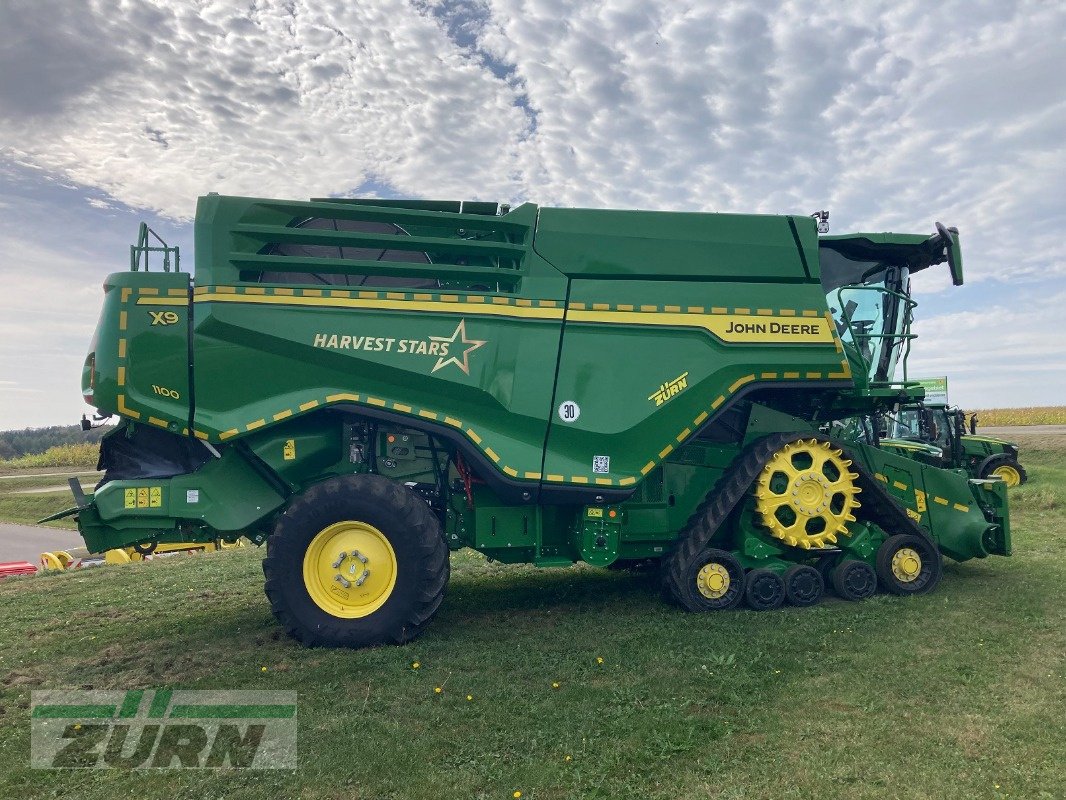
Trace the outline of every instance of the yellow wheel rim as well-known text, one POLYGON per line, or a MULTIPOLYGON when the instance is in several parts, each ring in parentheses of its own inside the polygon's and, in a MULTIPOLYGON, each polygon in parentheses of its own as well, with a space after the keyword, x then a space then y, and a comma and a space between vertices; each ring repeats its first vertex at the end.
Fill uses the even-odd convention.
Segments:
POLYGON ((61 570, 65 569, 65 565, 60 559, 57 554, 50 552, 40 553, 40 562, 44 570, 61 570))
POLYGON ((1010 465, 1001 465, 993 470, 991 474, 993 477, 1001 479, 1009 487, 1019 486, 1021 482, 1020 475, 1017 469, 1010 465))
POLYGON ((900 581, 906 583, 912 582, 918 578, 922 568, 922 560, 920 554, 912 548, 904 547, 896 551, 892 558, 891 569, 894 576, 900 581))
POLYGON ((825 547, 836 542, 838 534, 851 535, 846 524, 857 520, 852 512, 861 506, 856 498, 861 489, 854 482, 859 476, 848 469, 853 462, 843 457, 842 451, 825 442, 812 439, 796 441, 786 445, 771 458, 763 468, 756 485, 756 510, 771 534, 791 546, 808 549, 825 547))
POLYGON ((397 573, 396 555, 388 539, 375 526, 359 521, 342 521, 329 526, 318 533, 311 541, 304 555, 303 576, 305 586, 310 597, 319 608, 336 617, 350 619, 368 616, 383 606, 394 590, 397 573))
POLYGON ((697 575, 697 587, 700 594, 709 599, 719 599, 727 593, 731 583, 731 579, 727 569, 721 564, 717 562, 710 562, 702 567, 697 575))

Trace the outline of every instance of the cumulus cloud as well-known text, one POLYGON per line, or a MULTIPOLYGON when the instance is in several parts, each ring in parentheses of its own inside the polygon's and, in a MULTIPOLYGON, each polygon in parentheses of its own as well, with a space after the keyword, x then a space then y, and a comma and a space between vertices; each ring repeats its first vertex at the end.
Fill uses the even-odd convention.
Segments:
MULTIPOLYGON (((408 191, 505 196, 515 193, 517 182, 496 166, 513 160, 516 136, 529 122, 504 84, 453 43, 436 17, 397 0, 375 2, 255 3, 204 2, 168 5, 134 1, 116 8, 106 0, 95 0, 85 5, 61 4, 71 30, 98 28, 99 55, 80 54, 101 78, 77 84, 78 93, 60 92, 50 103, 63 106, 45 120, 29 115, 5 115, 0 131, 10 156, 63 173, 79 183, 99 187, 128 204, 188 218, 197 195, 210 191, 296 196, 348 191, 375 175, 408 191), (105 71, 102 65, 117 62, 125 68, 105 71)), ((34 63, 59 50, 72 38, 64 27, 38 41, 43 52, 34 63)))
POLYGON ((948 376, 952 399, 973 408, 1008 407, 1021 405, 1060 404, 1066 395, 1066 336, 1062 336, 1062 309, 1066 301, 1066 292, 1059 290, 1047 294, 1023 293, 1010 305, 995 303, 978 309, 934 316, 917 322, 913 328, 923 346, 916 346, 911 362, 911 376, 948 376))
POLYGON ((1066 269, 1061 258, 1036 257, 1017 242, 1052 244, 1065 219, 1057 191, 1066 161, 1060 144, 1066 109, 1058 75, 1066 17, 1059 5, 1031 2, 986 4, 898 2, 831 8, 795 1, 771 4, 545 0, 442 0, 351 2, 172 3, 131 0, 116 10, 105 0, 49 11, 29 0, 15 5, 16 45, 0 56, 0 97, 10 111, 38 102, 52 114, 6 114, 0 128, 10 154, 104 190, 125 203, 188 218, 196 195, 209 191, 299 196, 350 192, 371 179, 403 194, 533 200, 569 205, 787 212, 833 208, 838 226, 927 228, 936 214, 956 221, 990 259, 1030 273, 1066 269), (39 66, 37 79, 16 64, 68 66, 39 66))
MULTIPOLYGON (((1066 38, 1066 8, 1038 1, 927 4, 914 0, 836 5, 784 0, 775 3, 624 0, 274 0, 122 1, 10 0, 5 6, 5 42, 0 48, 0 159, 80 188, 85 209, 123 222, 133 207, 187 222, 199 194, 222 193, 301 197, 355 193, 539 202, 543 204, 779 213, 831 209, 833 230, 931 231, 934 218, 961 227, 970 289, 950 293, 944 274, 922 274, 915 286, 938 299, 937 318, 961 324, 963 308, 1025 291, 1038 295, 1066 273, 1060 238, 1066 222, 1062 191, 1066 162, 1066 98, 1060 76, 1066 38)), ((950 329, 925 324, 926 348, 952 341, 950 329)), ((973 328, 973 341, 991 342, 997 334, 973 328)), ((1063 336, 1063 323, 1052 315, 1045 322, 1063 336)), ((1048 337, 1031 329, 1027 347, 1048 337)))

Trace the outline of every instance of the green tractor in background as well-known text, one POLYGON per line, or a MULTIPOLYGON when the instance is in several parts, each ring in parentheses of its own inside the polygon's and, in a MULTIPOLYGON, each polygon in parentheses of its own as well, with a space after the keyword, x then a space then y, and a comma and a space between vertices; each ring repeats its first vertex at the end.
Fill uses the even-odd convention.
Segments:
POLYGON ((1015 444, 998 438, 976 435, 973 431, 967 432, 965 414, 960 408, 940 403, 924 403, 904 406, 897 413, 886 416, 885 438, 880 439, 880 446, 943 468, 963 469, 974 478, 996 478, 1004 481, 1009 488, 1026 483, 1027 473, 1019 461, 1019 447, 1015 444))
POLYGON ((180 272, 173 248, 149 246, 145 228, 127 270, 106 278, 101 319, 82 373, 85 400, 122 423, 101 442, 102 481, 90 495, 73 483, 77 524, 90 550, 245 537, 268 546, 263 564, 270 607, 286 630, 304 644, 354 647, 409 640, 425 629, 442 603, 449 576, 449 550, 471 547, 498 561, 550 567, 658 561, 666 596, 688 611, 813 605, 828 589, 857 601, 881 590, 919 596, 939 584, 944 556, 957 561, 1011 553, 1006 486, 821 432, 829 421, 879 414, 924 396, 917 383, 894 379, 912 344, 910 274, 947 262, 956 286, 963 282, 958 232, 938 224, 933 235, 871 233, 819 237, 810 217, 572 209, 476 202, 328 198, 307 202, 208 195, 196 207, 195 274, 180 272), (150 273, 149 252, 175 258, 150 273))

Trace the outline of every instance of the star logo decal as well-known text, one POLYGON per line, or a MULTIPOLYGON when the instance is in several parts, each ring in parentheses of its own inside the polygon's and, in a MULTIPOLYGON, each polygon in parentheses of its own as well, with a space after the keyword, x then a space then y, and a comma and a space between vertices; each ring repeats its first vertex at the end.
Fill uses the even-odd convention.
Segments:
POLYGON ((453 351, 458 339, 460 344, 465 347, 460 357, 454 354, 449 357, 441 356, 431 371, 431 374, 450 364, 455 364, 464 374, 469 375, 469 354, 485 345, 488 341, 468 339, 465 327, 465 319, 462 319, 450 337, 441 337, 433 336, 427 337, 432 341, 450 344, 449 352, 453 351))

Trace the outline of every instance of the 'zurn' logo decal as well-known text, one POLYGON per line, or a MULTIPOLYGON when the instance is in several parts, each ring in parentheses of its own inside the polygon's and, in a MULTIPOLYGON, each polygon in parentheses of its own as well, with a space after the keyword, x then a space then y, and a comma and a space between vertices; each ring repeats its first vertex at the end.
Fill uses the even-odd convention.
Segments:
POLYGON ((686 389, 688 385, 687 379, 690 372, 686 371, 676 378, 660 385, 658 389, 651 395, 647 399, 654 402, 656 406, 660 406, 672 398, 686 389))
POLYGON ((203 768, 296 769, 296 691, 174 691, 163 689, 119 691, 36 691, 31 693, 31 767, 50 769, 188 769, 203 768))

